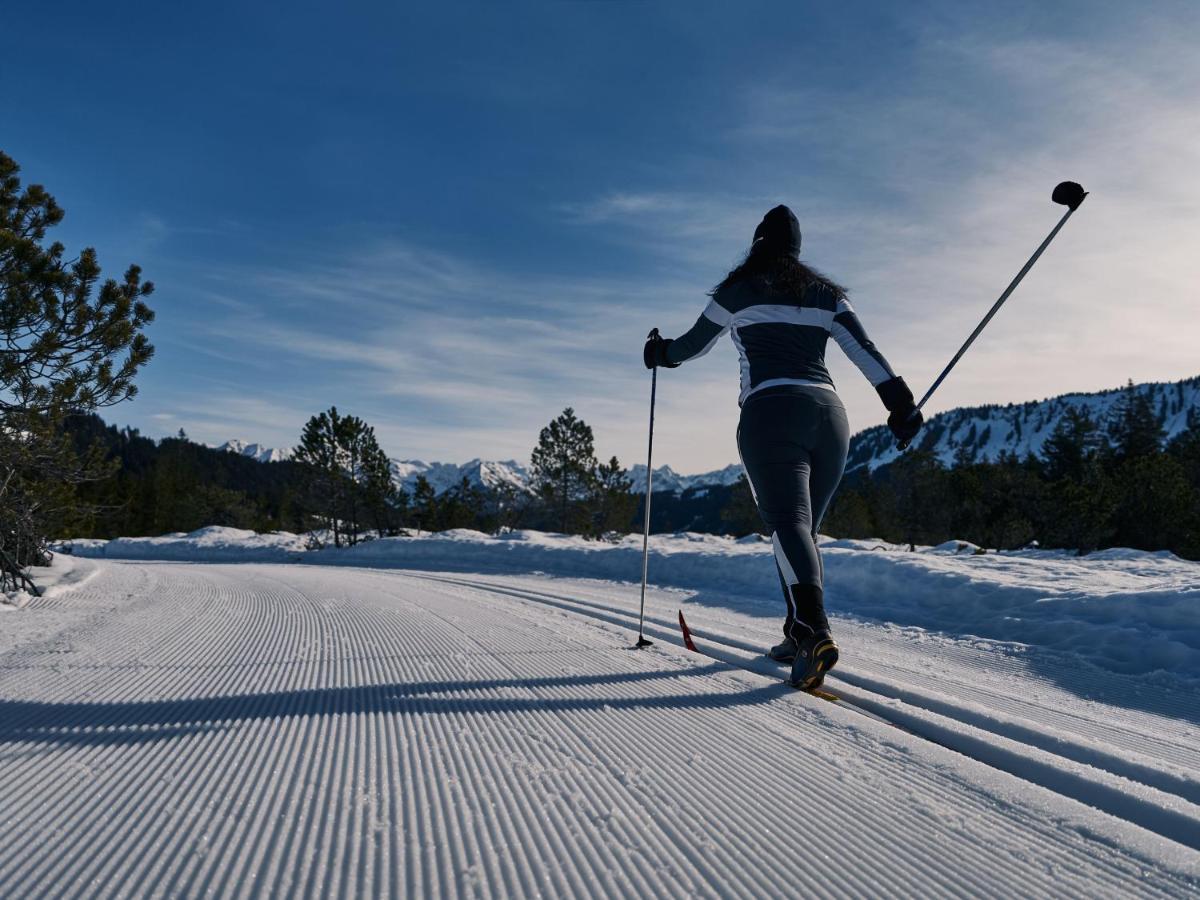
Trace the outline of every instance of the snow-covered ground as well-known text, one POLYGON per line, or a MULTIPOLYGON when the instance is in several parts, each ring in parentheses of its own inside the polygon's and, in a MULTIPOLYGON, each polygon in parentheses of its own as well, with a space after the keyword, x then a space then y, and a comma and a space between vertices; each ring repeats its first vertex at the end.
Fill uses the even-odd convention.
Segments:
MULTIPOLYGON (((1125 550, 1102 551, 1082 558, 1062 552, 1036 550, 976 555, 968 542, 953 542, 915 552, 879 541, 822 540, 829 608, 834 613, 955 635, 1067 651, 1092 668, 1134 674, 1164 672, 1200 679, 1200 565, 1168 554, 1125 550)), ((248 562, 304 561, 312 563, 499 573, 538 573, 628 581, 640 577, 641 535, 631 535, 616 544, 522 530, 498 537, 462 530, 411 538, 384 539, 341 550, 305 551, 306 539, 284 532, 264 535, 214 526, 193 533, 109 541, 76 541, 65 544, 76 556, 152 560, 248 562)), ((753 536, 739 540, 700 534, 652 535, 650 573, 655 584, 695 591, 697 602, 770 617, 781 605, 769 544, 753 536)))
POLYGON ((4 617, 0 661, 0 895, 390 894, 485 896, 1193 896, 1200 887, 1200 704, 1196 700, 1196 566, 1170 557, 1123 552, 1078 559, 1035 553, 971 557, 950 547, 913 554, 829 541, 824 554, 843 661, 827 682, 842 704, 791 691, 759 651, 777 636, 779 605, 764 545, 690 536, 657 539, 646 610, 651 649, 633 653, 640 548, 526 533, 499 540, 468 533, 381 542, 342 552, 305 552, 287 539, 206 531, 196 536, 75 546, 102 559, 77 562, 80 578, 4 617), (1156 664, 1112 662, 1078 642, 1107 617, 1141 639, 1158 629, 1187 652, 1156 649, 1156 664), (189 541, 195 558, 259 559, 238 564, 129 560, 136 550, 183 559, 189 541), (708 658, 682 649, 674 617, 681 607, 708 658), (1010 628, 1031 640, 980 633, 1010 628))

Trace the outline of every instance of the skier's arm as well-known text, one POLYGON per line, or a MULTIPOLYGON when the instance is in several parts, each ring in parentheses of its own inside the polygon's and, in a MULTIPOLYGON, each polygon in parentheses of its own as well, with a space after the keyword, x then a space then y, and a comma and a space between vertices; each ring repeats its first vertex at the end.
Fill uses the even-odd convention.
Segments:
POLYGON ((915 407, 913 395, 903 379, 895 374, 886 360, 866 334, 848 301, 843 297, 838 300, 831 333, 846 354, 872 383, 889 412, 888 425, 899 441, 909 442, 923 426, 923 416, 915 407))
POLYGON ((849 302, 843 297, 838 299, 831 330, 832 335, 850 360, 855 364, 872 385, 877 387, 881 384, 896 377, 888 362, 867 335, 849 302))
POLYGON ((675 365, 704 355, 729 328, 732 320, 732 314, 719 304, 716 299, 712 299, 692 327, 679 338, 669 342, 665 352, 667 363, 675 365))

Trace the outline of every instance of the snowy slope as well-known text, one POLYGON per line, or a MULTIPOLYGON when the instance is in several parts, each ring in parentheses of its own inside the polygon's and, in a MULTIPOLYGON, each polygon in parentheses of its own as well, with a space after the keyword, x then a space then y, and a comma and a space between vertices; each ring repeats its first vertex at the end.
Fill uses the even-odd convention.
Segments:
POLYGON ((227 441, 215 449, 234 453, 252 458, 260 462, 275 462, 284 461, 291 458, 291 450, 275 448, 270 448, 258 443, 248 443, 235 439, 227 441))
POLYGON ((1195 712, 1168 715, 1169 695, 1153 710, 1079 697, 1022 659, 978 645, 839 621, 848 664, 836 690, 907 724, 908 730, 783 687, 778 680, 684 653, 666 625, 682 599, 703 642, 729 658, 773 623, 674 592, 652 591, 648 609, 653 649, 627 652, 637 595, 628 586, 530 576, 480 576, 285 565, 195 565, 103 562, 97 575, 74 590, 6 617, 33 636, 0 655, 0 787, 7 835, 0 845, 0 894, 11 895, 556 896, 1186 896, 1200 888, 1195 712), (1018 683, 1029 703, 1003 707, 1018 683), (916 645, 926 657, 920 672, 911 667, 916 645), (69 609, 95 610, 86 620, 70 619, 69 609))
MULTIPOLYGON (((1069 409, 1085 411, 1102 426, 1125 389, 1115 389, 1096 393, 1068 394, 1041 401, 1016 404, 956 408, 930 417, 919 440, 920 446, 930 449, 947 465, 952 464, 960 453, 969 461, 995 461, 1002 450, 1023 457, 1029 453, 1039 454, 1045 441, 1069 409)), ((1188 428, 1189 417, 1200 417, 1200 380, 1200 376, 1173 383, 1148 383, 1136 385, 1135 390, 1149 398, 1168 439, 1188 428)), ((899 455, 893 438, 885 426, 877 426, 852 436, 847 471, 863 466, 871 468, 891 462, 899 455)))
MULTIPOLYGON (((742 473, 742 465, 732 464, 721 469, 695 475, 682 475, 665 465, 654 469, 652 481, 653 492, 666 491, 678 494, 686 490, 715 485, 731 485, 737 482, 742 473)), ((631 490, 636 493, 644 492, 646 479, 646 465, 636 464, 629 469, 628 476, 631 482, 631 490)))
POLYGON ((524 466, 515 461, 485 461, 477 458, 463 464, 443 463, 428 463, 418 460, 392 460, 392 468, 394 481, 411 495, 414 491, 418 476, 425 476, 438 495, 459 485, 464 477, 474 487, 495 488, 506 485, 520 492, 528 491, 529 473, 524 466))

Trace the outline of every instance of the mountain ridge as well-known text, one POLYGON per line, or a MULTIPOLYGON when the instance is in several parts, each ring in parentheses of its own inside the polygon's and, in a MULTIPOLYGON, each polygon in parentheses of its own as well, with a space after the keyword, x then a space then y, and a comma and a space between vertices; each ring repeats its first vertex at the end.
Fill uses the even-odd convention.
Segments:
MULTIPOLYGON (((1056 425, 1070 409, 1085 411, 1103 427, 1107 416, 1130 386, 1091 392, 1072 392, 1037 401, 952 408, 929 417, 915 446, 932 452, 946 465, 993 461, 1003 452, 1023 457, 1030 453, 1037 455, 1056 425)), ((462 464, 391 459, 395 483, 411 494, 419 476, 424 475, 439 496, 460 483, 465 476, 471 485, 494 488, 504 485, 528 493, 531 474, 527 466, 514 460, 492 461, 476 457, 462 464)), ((1168 440, 1200 419, 1200 375, 1174 382, 1148 382, 1131 385, 1135 393, 1147 395, 1168 440)), ((890 463, 900 456, 888 427, 881 425, 859 431, 851 437, 846 471, 871 470, 890 463)), ((653 469, 653 491, 680 494, 709 487, 734 485, 743 472, 740 463, 733 463, 719 469, 692 475, 679 474, 667 464, 653 469)), ((218 448, 266 462, 290 460, 291 451, 232 439, 218 448)), ((627 469, 632 493, 642 493, 646 478, 646 465, 638 463, 627 469)))
MULTIPOLYGON (((914 444, 919 449, 931 451, 947 467, 960 463, 995 462, 1003 451, 1021 457, 1031 454, 1037 456, 1058 422, 1072 409, 1089 414, 1099 425, 1102 432, 1113 409, 1128 390, 1147 396, 1167 440, 1188 428, 1191 422, 1200 420, 1200 375, 1174 382, 1148 382, 1094 392, 1072 392, 1037 401, 952 408, 931 416, 914 444)), ((851 439, 846 472, 865 467, 868 471, 889 464, 899 457, 894 438, 886 426, 880 425, 856 433, 851 439)))

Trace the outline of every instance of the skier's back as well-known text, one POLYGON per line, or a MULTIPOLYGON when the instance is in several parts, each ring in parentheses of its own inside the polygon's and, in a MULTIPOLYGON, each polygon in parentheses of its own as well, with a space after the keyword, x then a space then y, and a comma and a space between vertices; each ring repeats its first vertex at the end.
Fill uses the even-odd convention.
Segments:
POLYGON ((645 365, 673 367, 704 354, 728 330, 741 357, 740 416, 737 438, 743 465, 760 514, 772 531, 774 555, 787 606, 783 643, 770 650, 773 658, 793 661, 792 682, 805 689, 817 686, 839 657, 824 610, 822 566, 816 544, 817 530, 844 470, 849 434, 847 418, 823 359, 830 334, 876 388, 890 414, 888 423, 899 440, 910 440, 922 426, 909 389, 866 335, 842 288, 799 261, 800 233, 796 218, 786 206, 770 210, 757 228, 747 258, 712 291, 710 303, 690 330, 675 341, 653 337, 644 348, 645 365))

